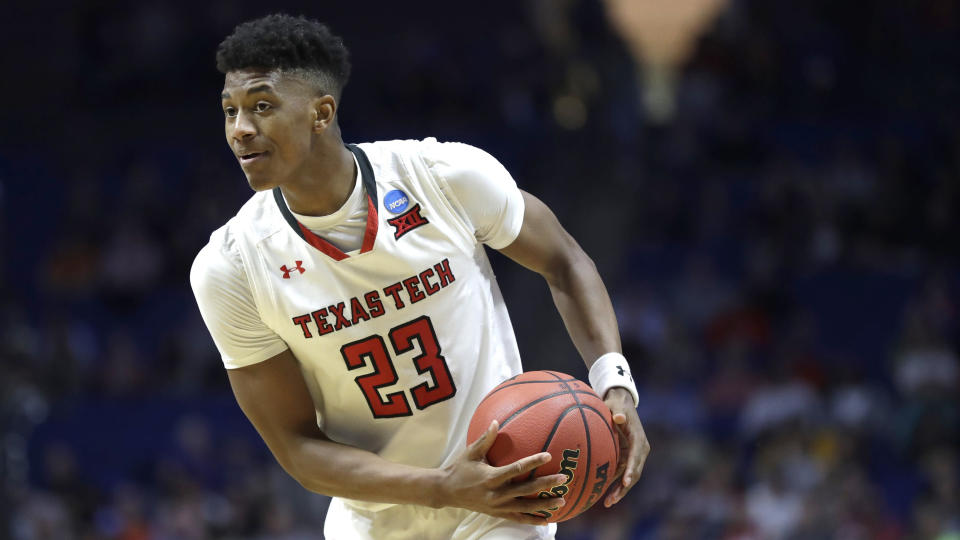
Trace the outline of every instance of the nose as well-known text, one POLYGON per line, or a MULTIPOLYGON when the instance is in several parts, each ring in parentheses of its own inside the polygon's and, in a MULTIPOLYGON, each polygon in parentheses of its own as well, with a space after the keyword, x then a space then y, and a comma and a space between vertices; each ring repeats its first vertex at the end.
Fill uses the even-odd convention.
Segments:
POLYGON ((234 139, 240 141, 252 138, 256 133, 256 127, 249 115, 244 111, 240 110, 234 120, 231 137, 234 139))

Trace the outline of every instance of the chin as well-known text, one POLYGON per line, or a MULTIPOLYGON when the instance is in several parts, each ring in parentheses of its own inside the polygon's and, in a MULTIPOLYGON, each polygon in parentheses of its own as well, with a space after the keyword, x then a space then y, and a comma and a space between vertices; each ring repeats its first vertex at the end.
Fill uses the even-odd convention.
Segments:
POLYGON ((249 175, 248 173, 247 178, 248 182, 251 188, 256 191, 265 191, 276 187, 276 183, 271 178, 258 175, 249 175))

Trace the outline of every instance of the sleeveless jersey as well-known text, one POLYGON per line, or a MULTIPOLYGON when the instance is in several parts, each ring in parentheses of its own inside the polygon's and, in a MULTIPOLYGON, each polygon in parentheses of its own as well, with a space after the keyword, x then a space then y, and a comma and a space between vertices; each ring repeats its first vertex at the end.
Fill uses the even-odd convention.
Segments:
MULTIPOLYGON (((443 466, 464 448, 468 423, 482 397, 500 382, 521 372, 519 353, 506 308, 482 244, 478 242, 472 228, 419 153, 420 141, 389 141, 348 147, 356 155, 368 201, 368 219, 362 249, 347 256, 300 225, 291 214, 278 190, 256 193, 226 225, 213 233, 209 245, 238 252, 260 319, 284 341, 298 361, 315 406, 320 429, 334 441, 372 451, 390 461, 425 467, 443 466)), ((391 505, 345 500, 348 504, 371 510, 391 505)))

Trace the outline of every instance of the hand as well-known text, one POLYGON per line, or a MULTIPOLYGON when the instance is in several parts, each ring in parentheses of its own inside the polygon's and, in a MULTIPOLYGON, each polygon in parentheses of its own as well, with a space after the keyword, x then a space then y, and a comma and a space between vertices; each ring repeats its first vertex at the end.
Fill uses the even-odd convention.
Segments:
POLYGON ((485 433, 465 450, 455 461, 443 469, 439 492, 441 499, 440 505, 459 507, 527 524, 542 525, 547 523, 545 518, 529 514, 542 510, 553 509, 566 503, 563 498, 519 498, 528 495, 534 495, 560 485, 566 481, 566 476, 562 474, 549 475, 517 482, 511 482, 515 478, 524 476, 532 470, 549 462, 553 456, 545 452, 526 457, 504 466, 494 467, 486 463, 485 456, 497 437, 498 425, 495 420, 485 433))
POLYGON ((620 501, 639 479, 641 473, 650 450, 650 446, 639 418, 630 392, 623 388, 615 387, 607 391, 605 398, 605 403, 610 409, 613 414, 614 425, 618 428, 621 450, 616 477, 621 479, 609 493, 604 502, 605 507, 609 507, 620 501))

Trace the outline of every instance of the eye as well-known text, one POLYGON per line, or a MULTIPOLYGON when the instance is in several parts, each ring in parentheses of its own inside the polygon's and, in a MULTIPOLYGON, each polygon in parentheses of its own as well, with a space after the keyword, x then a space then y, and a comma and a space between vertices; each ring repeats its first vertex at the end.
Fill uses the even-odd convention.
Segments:
POLYGON ((254 111, 260 113, 265 112, 272 107, 270 103, 264 101, 260 101, 254 106, 254 111))
POLYGON ((236 116, 236 109, 232 107, 225 107, 223 110, 226 117, 231 118, 236 116))

